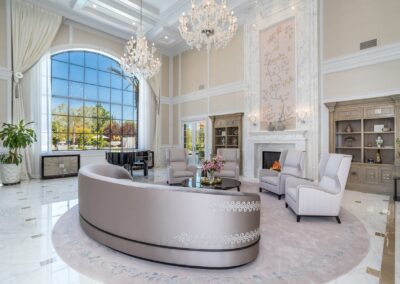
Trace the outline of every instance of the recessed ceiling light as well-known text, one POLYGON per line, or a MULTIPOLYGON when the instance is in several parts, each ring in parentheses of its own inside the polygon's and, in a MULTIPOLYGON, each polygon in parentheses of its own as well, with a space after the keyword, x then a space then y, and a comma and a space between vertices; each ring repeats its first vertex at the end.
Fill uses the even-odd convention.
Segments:
POLYGON ((166 35, 164 37, 165 40, 168 40, 169 37, 166 35))
POLYGON ((96 9, 98 7, 96 6, 98 5, 94 4, 91 6, 96 9))
POLYGON ((135 22, 131 22, 133 23, 131 24, 135 26, 137 24, 135 22))

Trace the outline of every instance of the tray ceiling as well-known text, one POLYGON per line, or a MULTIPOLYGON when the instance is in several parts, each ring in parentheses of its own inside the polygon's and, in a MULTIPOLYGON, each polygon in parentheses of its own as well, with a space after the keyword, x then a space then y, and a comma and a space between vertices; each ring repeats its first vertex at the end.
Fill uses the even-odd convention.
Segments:
MULTIPOLYGON (((126 40, 133 34, 137 33, 140 23, 140 0, 28 0, 51 10, 63 16, 67 19, 89 26, 126 40)), ((143 0, 143 22, 144 30, 148 38, 155 43, 160 50, 171 55, 179 53, 187 48, 178 31, 178 22, 179 16, 190 8, 190 0, 143 0)), ((254 7, 256 1, 240 0, 231 0, 227 3, 237 14, 240 22, 248 10, 254 7)))

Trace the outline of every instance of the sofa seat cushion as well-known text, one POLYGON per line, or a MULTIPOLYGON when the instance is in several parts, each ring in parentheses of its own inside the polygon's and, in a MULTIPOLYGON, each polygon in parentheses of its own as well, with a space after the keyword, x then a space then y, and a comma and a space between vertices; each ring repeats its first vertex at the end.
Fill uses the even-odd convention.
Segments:
POLYGON ((286 189, 286 195, 292 199, 292 200, 297 202, 298 198, 298 191, 297 187, 290 187, 286 189))
POLYGON ((261 178, 261 181, 265 183, 271 184, 277 186, 279 181, 279 176, 265 176, 261 178))
POLYGON ((173 177, 177 178, 182 177, 191 177, 193 176, 193 172, 185 170, 175 170, 177 171, 173 171, 173 177))
POLYGON ((216 173, 216 176, 221 177, 232 177, 234 178, 236 176, 235 171, 231 170, 222 170, 218 173, 216 173))

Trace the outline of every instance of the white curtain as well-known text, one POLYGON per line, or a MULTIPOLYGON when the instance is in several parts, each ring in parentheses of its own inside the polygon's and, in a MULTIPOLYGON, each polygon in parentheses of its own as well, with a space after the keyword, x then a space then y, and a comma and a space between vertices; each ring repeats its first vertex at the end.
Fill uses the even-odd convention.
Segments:
POLYGON ((160 154, 160 143, 161 145, 160 136, 160 112, 161 104, 160 100, 161 92, 161 71, 147 81, 150 87, 150 91, 149 91, 151 98, 149 109, 151 110, 150 124, 153 125, 152 132, 153 139, 152 148, 154 150, 155 160, 155 165, 159 167, 161 159, 160 154))
MULTIPOLYGON (((41 58, 50 47, 62 22, 62 17, 47 11, 35 5, 19 0, 12 0, 12 24, 13 78, 13 122, 16 123, 23 119, 26 120, 26 115, 24 107, 24 96, 35 96, 34 90, 23 88, 24 82, 23 78, 25 73, 41 58), (24 89, 26 93, 23 92, 24 89)), ((22 178, 28 178, 28 174, 32 175, 31 161, 32 159, 32 150, 27 149, 23 154, 25 160, 22 165, 22 178)), ((35 130, 39 129, 37 125, 39 121, 35 121, 35 130)))

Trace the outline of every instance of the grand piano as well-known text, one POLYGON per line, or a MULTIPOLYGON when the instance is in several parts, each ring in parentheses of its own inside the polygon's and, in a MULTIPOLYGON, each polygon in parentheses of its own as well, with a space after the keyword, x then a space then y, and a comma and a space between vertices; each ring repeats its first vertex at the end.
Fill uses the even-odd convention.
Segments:
POLYGON ((144 177, 148 175, 148 169, 154 168, 154 151, 146 150, 137 150, 139 149, 127 150, 120 151, 108 151, 104 154, 108 163, 125 167, 126 169, 130 171, 132 176, 133 170, 139 170, 143 169, 144 173, 144 177))

